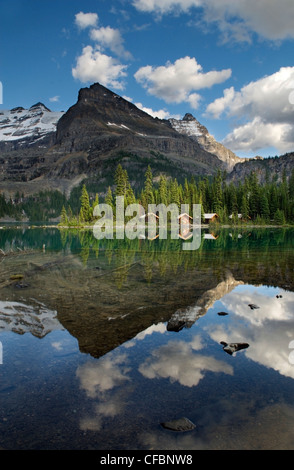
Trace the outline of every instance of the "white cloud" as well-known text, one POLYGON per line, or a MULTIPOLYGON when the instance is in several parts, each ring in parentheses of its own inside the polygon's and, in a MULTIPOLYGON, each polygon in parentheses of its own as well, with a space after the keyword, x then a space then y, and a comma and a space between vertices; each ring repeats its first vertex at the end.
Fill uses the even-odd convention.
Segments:
POLYGON ((167 111, 162 109, 160 110, 154 111, 153 109, 143 106, 143 104, 141 103, 135 103, 135 106, 155 118, 163 119, 167 119, 171 117, 170 113, 167 111))
POLYGON ((102 358, 96 363, 87 363, 77 369, 77 373, 76 374, 80 381, 82 388, 86 391, 87 395, 94 398, 100 395, 98 394, 110 390, 124 382, 129 380, 128 373, 130 369, 125 364, 127 360, 127 356, 125 354, 121 354, 116 357, 112 355, 106 356, 102 358))
POLYGON ((231 76, 231 69, 219 71, 212 71, 205 73, 202 72, 202 66, 198 64, 195 58, 185 57, 180 59, 176 60, 174 64, 168 62, 165 66, 153 67, 149 65, 141 68, 134 75, 137 82, 147 89, 150 94, 163 99, 168 103, 174 103, 189 102, 194 107, 198 105, 200 96, 191 92, 198 90, 211 87, 216 84, 222 83, 231 76))
MULTIPOLYGON (((281 40, 294 37, 294 31, 293 27, 294 19, 294 4, 293 0, 240 0, 236 1, 230 0, 162 0, 159 2, 155 0, 133 0, 133 4, 138 10, 146 12, 153 12, 159 15, 184 12, 191 12, 193 8, 201 8, 203 14, 202 20, 208 24, 213 23, 217 24, 225 42, 231 39, 248 42, 252 33, 256 33, 260 36, 270 40, 281 40)), ((199 20, 199 14, 197 11, 197 20, 199 20)))
POLYGON ((59 96, 56 96, 49 98, 50 102, 58 102, 60 97, 59 96))
MULTIPOLYGON (((152 108, 146 107, 141 103, 139 102, 135 102, 137 103, 134 103, 136 107, 150 115, 155 118, 164 119, 174 118, 177 119, 181 119, 181 115, 174 115, 170 114, 167 110, 163 109, 155 111, 152 108)), ((123 96, 124 99, 130 102, 134 102, 132 98, 127 96, 123 96)))
POLYGON ((294 110, 291 98, 294 86, 294 67, 282 67, 279 71, 269 76, 264 77, 243 87, 240 91, 236 91, 233 87, 224 90, 223 97, 217 99, 208 105, 206 110, 207 114, 217 118, 223 116, 240 119, 240 123, 236 127, 224 140, 223 143, 233 150, 253 150, 255 151, 264 147, 269 147, 273 146, 280 151, 285 152, 293 149, 294 145, 294 110))
POLYGON ((162 14, 166 14, 177 11, 181 10, 182 11, 188 11, 190 8, 195 7, 202 6, 203 3, 202 0, 162 0, 160 1, 156 0, 133 0, 133 4, 139 11, 150 12, 154 12, 162 14))
POLYGON ((85 29, 89 27, 96 27, 98 22, 98 15, 95 13, 87 13, 79 12, 79 13, 75 15, 75 22, 77 26, 81 29, 85 29))
POLYGON ((97 42, 104 47, 108 47, 111 51, 120 56, 127 58, 131 58, 131 54, 125 50, 124 45, 123 46, 124 41, 119 30, 112 28, 108 26, 106 27, 102 27, 98 29, 91 29, 90 36, 92 40, 97 42))
POLYGON ((287 124, 273 123, 264 123, 260 117, 256 117, 250 122, 236 128, 226 136, 222 143, 229 148, 236 151, 250 151, 257 152, 262 149, 266 148, 275 147, 281 152, 285 152, 293 149, 294 141, 290 144, 286 141, 287 137, 287 133, 291 131, 291 126, 287 124))
POLYGON ((111 57, 101 53, 100 50, 91 46, 84 47, 81 55, 77 59, 76 67, 72 68, 72 74, 74 78, 78 79, 82 82, 98 82, 107 87, 111 86, 117 89, 123 89, 124 85, 120 80, 126 76, 126 71, 127 66, 119 63, 111 57))
POLYGON ((171 341, 155 350, 153 350, 151 356, 144 361, 139 367, 140 373, 145 377, 150 379, 159 378, 169 378, 171 382, 178 382, 182 385, 188 387, 197 386, 205 375, 207 371, 212 371, 216 373, 223 373, 233 375, 233 370, 232 366, 222 361, 217 360, 213 357, 200 354, 195 354, 194 351, 198 351, 203 348, 200 337, 195 337, 189 344, 182 341, 171 341))

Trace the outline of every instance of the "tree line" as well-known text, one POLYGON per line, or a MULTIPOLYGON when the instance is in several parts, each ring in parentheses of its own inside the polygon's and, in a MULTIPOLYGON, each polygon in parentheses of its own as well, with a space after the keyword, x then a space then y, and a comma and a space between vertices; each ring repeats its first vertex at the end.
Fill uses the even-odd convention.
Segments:
POLYGON ((241 223, 252 222, 256 224, 270 224, 281 225, 294 223, 294 170, 288 180, 284 172, 280 183, 267 175, 265 182, 261 183, 254 171, 240 183, 227 182, 226 173, 220 171, 213 177, 191 177, 189 181, 186 177, 184 183, 179 183, 177 179, 162 175, 155 179, 150 164, 147 168, 143 187, 136 191, 132 187, 127 170, 118 164, 114 177, 113 185, 108 187, 102 198, 97 194, 91 198, 84 183, 81 190, 79 212, 74 214, 69 204, 64 204, 61 213, 61 225, 77 226, 93 222, 95 206, 101 202, 108 204, 112 209, 115 217, 115 200, 116 196, 124 196, 125 207, 133 203, 141 204, 147 213, 149 204, 177 204, 180 212, 182 203, 190 206, 190 215, 192 215, 193 204, 200 204, 202 208, 202 213, 217 213, 219 217, 219 222, 223 224, 230 223, 241 223))

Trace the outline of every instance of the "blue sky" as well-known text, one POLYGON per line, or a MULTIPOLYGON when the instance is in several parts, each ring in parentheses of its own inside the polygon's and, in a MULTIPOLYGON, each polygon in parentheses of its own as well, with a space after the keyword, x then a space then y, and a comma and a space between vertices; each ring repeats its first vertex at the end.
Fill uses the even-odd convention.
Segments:
POLYGON ((192 113, 216 138, 240 156, 271 155, 294 151, 294 0, 49 0, 1 0, 0 7, 1 24, 0 63, 0 80, 3 86, 3 98, 0 110, 21 106, 27 108, 39 101, 55 111, 66 110, 76 102, 79 89, 98 82, 131 101, 151 114, 162 118, 175 117, 181 118, 187 113, 192 113))

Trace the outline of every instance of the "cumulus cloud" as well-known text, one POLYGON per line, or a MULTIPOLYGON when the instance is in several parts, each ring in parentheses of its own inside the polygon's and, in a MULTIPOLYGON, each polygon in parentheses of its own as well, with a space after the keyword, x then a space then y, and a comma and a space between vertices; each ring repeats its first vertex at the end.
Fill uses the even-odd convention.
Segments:
POLYGON ((82 82, 98 82, 107 87, 113 87, 117 89, 123 89, 123 84, 120 80, 126 76, 126 71, 127 66, 119 63, 113 58, 102 53, 98 48, 94 48, 90 45, 83 48, 82 54, 77 59, 76 65, 72 70, 72 74, 74 78, 78 79, 82 82))
POLYGON ((117 56, 127 59, 131 59, 131 55, 124 47, 124 41, 120 32, 118 29, 114 29, 109 26, 105 27, 97 27, 99 16, 95 13, 85 13, 81 12, 75 15, 75 24, 82 30, 88 28, 90 29, 89 34, 90 39, 95 43, 94 46, 89 45, 84 47, 81 54, 77 59, 76 66, 72 68, 72 73, 73 77, 78 79, 82 82, 99 82, 107 87, 110 86, 119 89, 123 89, 124 85, 121 80, 126 74, 127 66, 120 63, 112 57, 103 52, 108 49, 117 56))
MULTIPOLYGON (((202 21, 208 24, 214 23, 218 25, 219 29, 223 36, 223 41, 234 39, 240 41, 250 41, 252 33, 256 33, 261 37, 271 40, 281 40, 294 37, 293 23, 294 21, 294 4, 292 0, 281 0, 278 2, 275 0, 240 0, 236 1, 228 0, 162 0, 159 2, 155 0, 133 0, 133 4, 137 10, 148 12, 153 12, 159 15, 184 12, 192 12, 194 8, 201 8, 202 16, 202 21)), ((197 12, 197 21, 199 18, 199 12, 197 12)))
POLYGON ((169 112, 163 109, 159 110, 154 110, 151 108, 145 107, 142 103, 138 102, 139 103, 135 103, 135 106, 155 118, 164 119, 169 119, 171 116, 169 112))
POLYGON ((168 103, 174 103, 189 102, 192 106, 197 107, 200 99, 200 96, 193 92, 200 89, 209 88, 216 84, 222 83, 230 77, 232 72, 230 68, 220 71, 211 71, 203 74, 201 65, 197 63, 196 58, 185 57, 175 61, 175 63, 168 62, 165 66, 153 67, 148 65, 139 69, 134 75, 137 82, 147 89, 149 94, 156 96, 163 99, 168 103))
POLYGON ((291 98, 294 86, 294 67, 282 67, 279 71, 271 75, 250 83, 243 87, 240 91, 236 91, 233 87, 226 89, 222 97, 217 99, 208 105, 206 110, 207 114, 215 118, 219 118, 223 116, 240 119, 240 121, 232 132, 224 139, 223 143, 233 150, 251 150, 255 151, 265 147, 274 147, 283 152, 293 149, 294 143, 294 111, 291 98))
POLYGON ((79 12, 79 13, 75 15, 75 24, 81 29, 85 29, 89 27, 96 27, 96 26, 98 22, 98 15, 95 13, 87 13, 79 12))
POLYGON ((131 59, 131 54, 127 51, 126 51, 123 45, 124 41, 119 30, 118 29, 114 29, 109 26, 105 27, 102 27, 98 29, 91 29, 90 36, 92 40, 98 42, 102 47, 106 47, 110 49, 114 53, 119 56, 126 57, 124 58, 131 59))
POLYGON ((111 355, 103 357, 97 364, 87 363, 77 369, 77 377, 79 378, 82 389, 84 389, 89 397, 94 398, 100 396, 100 394, 110 390, 118 386, 122 383, 129 380, 128 373, 130 370, 125 364, 127 360, 127 356, 125 354, 121 354, 116 357, 111 355))
POLYGON ((201 339, 196 336, 189 344, 182 341, 172 341, 160 347, 156 350, 152 351, 151 357, 147 358, 145 362, 139 366, 139 370, 143 376, 150 379, 159 378, 169 378, 171 382, 178 382, 182 385, 189 387, 197 386, 207 371, 212 371, 218 373, 222 372, 233 376, 233 370, 231 366, 222 361, 217 360, 213 357, 200 354, 195 354, 194 351, 202 349, 201 339))
POLYGON ((50 102, 58 102, 60 97, 59 96, 56 96, 49 98, 50 102))
MULTIPOLYGON (((153 110, 153 109, 145 106, 141 103, 139 102, 135 102, 137 103, 134 103, 136 107, 150 115, 155 118, 164 119, 174 118, 175 119, 181 119, 181 115, 178 114, 176 115, 171 114, 171 113, 164 109, 157 110, 153 110)), ((143 334, 143 336, 145 336, 145 334, 150 334, 154 331, 157 331, 164 332, 166 328, 164 324, 158 324, 158 325, 150 327, 150 329, 147 329, 143 334)), ((123 98, 130 102, 134 102, 132 98, 127 96, 123 96, 123 98)), ((137 340, 142 334, 139 334, 136 338, 137 340)))

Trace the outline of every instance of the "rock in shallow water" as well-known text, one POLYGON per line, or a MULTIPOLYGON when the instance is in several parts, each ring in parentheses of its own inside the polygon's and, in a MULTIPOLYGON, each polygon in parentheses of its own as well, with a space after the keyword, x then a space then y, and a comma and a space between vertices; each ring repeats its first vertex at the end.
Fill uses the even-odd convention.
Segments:
POLYGON ((191 422, 188 418, 184 417, 178 419, 166 422, 160 423, 162 427, 163 427, 170 430, 180 432, 184 432, 193 430, 196 426, 195 424, 191 422))
POLYGON ((248 306, 249 306, 251 310, 257 309, 261 308, 260 307, 254 304, 248 304, 248 306))
POLYGON ((235 352, 249 347, 249 344, 247 343, 227 343, 223 341, 222 341, 219 343, 223 345, 223 350, 229 354, 231 355, 235 352))

